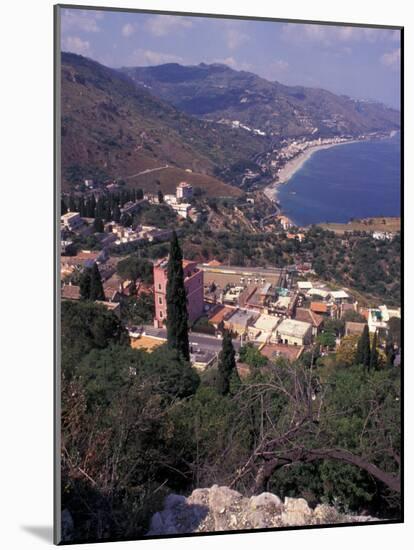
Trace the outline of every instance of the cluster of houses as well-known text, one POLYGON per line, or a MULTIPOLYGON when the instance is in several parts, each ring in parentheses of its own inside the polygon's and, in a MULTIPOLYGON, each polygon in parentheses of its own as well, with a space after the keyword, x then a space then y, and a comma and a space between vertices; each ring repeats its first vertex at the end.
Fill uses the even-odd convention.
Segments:
POLYGON ((164 194, 161 199, 159 194, 146 193, 143 198, 152 204, 160 204, 160 199, 166 204, 171 207, 178 216, 184 219, 190 219, 195 222, 199 217, 199 213, 195 207, 189 202, 193 197, 193 186, 187 182, 183 181, 176 187, 176 194, 164 194))

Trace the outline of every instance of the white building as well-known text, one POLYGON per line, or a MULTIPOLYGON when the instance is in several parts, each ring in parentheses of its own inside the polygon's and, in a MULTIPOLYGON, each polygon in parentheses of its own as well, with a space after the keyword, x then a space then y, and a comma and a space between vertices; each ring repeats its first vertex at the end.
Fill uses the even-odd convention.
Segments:
POLYGON ((66 228, 72 231, 82 226, 83 225, 83 221, 79 213, 75 212, 69 212, 61 216, 61 222, 65 228, 66 228))
POLYGON ((191 199, 193 195, 193 190, 192 185, 184 181, 177 186, 176 191, 176 196, 178 201, 185 201, 191 199))
POLYGON ((302 346, 311 343, 312 333, 312 325, 306 322, 289 319, 284 319, 276 329, 275 333, 277 341, 282 341, 283 344, 302 346))

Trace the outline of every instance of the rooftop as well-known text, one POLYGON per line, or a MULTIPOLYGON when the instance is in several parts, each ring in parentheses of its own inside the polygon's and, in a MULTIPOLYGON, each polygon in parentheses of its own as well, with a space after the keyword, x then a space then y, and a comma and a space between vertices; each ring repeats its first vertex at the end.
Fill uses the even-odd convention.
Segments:
POLYGON ((260 351, 262 355, 266 357, 271 360, 274 360, 281 356, 286 357, 289 361, 293 361, 298 359, 302 353, 304 348, 301 346, 292 346, 284 344, 266 344, 260 351))
POLYGON ((328 311, 328 305, 322 302, 311 302, 310 307, 311 311, 318 313, 327 313, 328 311))
POLYGON ((255 321, 254 326, 257 329, 265 331, 270 332, 275 329, 279 321, 279 317, 273 316, 263 314, 259 316, 257 320, 255 321))
POLYGON ((324 320, 322 316, 314 312, 309 309, 303 308, 297 308, 296 311, 296 317, 295 315, 296 320, 311 323, 314 327, 319 327, 324 320))
POLYGON ((291 319, 284 319, 280 324, 277 329, 278 333, 300 338, 305 336, 311 326, 311 324, 307 322, 299 321, 291 319))

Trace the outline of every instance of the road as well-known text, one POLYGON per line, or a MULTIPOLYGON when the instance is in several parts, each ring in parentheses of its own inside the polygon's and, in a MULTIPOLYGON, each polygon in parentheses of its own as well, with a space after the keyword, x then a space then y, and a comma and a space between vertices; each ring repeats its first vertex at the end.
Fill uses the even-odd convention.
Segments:
MULTIPOLYGON (((220 353, 222 346, 222 340, 213 336, 206 335, 198 333, 190 332, 189 335, 189 342, 193 352, 199 351, 208 351, 214 353, 220 353)), ((144 325, 145 335, 167 340, 167 330, 164 328, 156 328, 150 325, 144 325)), ((237 351, 241 348, 240 340, 234 338, 233 345, 235 350, 237 351)))
POLYGON ((165 166, 148 169, 144 170, 133 175, 127 176, 122 179, 125 179, 126 180, 141 176, 142 175, 157 171, 163 170, 170 167, 169 166, 167 163, 165 166))

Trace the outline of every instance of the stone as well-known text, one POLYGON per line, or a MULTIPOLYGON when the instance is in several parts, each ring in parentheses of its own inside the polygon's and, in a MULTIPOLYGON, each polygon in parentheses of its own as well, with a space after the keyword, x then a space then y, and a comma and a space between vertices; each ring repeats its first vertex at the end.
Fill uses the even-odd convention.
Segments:
POLYGON ((287 525, 295 526, 299 526, 306 525, 311 523, 311 517, 312 511, 308 505, 307 501, 302 498, 294 498, 286 497, 284 503, 284 510, 281 515, 282 522, 287 525))
POLYGON ((276 510, 281 510, 283 505, 282 501, 278 496, 268 492, 265 492, 259 495, 251 497, 249 502, 252 509, 260 508, 264 507, 276 510))

